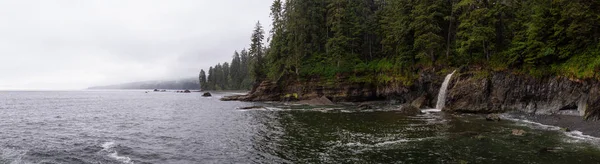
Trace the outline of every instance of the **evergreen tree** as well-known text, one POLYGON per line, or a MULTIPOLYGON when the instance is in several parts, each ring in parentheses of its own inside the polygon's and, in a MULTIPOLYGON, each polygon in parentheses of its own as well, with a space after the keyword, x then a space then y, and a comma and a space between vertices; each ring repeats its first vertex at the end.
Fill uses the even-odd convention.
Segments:
POLYGON ((489 60, 491 55, 495 49, 497 14, 494 7, 497 3, 492 0, 486 0, 482 1, 476 0, 461 0, 456 7, 458 12, 462 13, 458 19, 460 23, 458 27, 458 42, 457 40, 458 47, 457 51, 461 54, 465 55, 464 58, 474 58, 485 57, 486 60, 489 60))
POLYGON ((229 63, 225 62, 222 66, 222 71, 223 73, 221 77, 222 85, 222 89, 227 90, 231 89, 232 88, 229 83, 231 77, 230 76, 230 67, 229 63))
POLYGON ((330 82, 342 79, 365 85, 374 85, 393 82, 401 82, 408 84, 415 79, 417 70, 448 66, 453 67, 477 65, 485 70, 493 69, 508 70, 536 74, 551 74, 581 78, 600 78, 600 38, 600 1, 570 0, 555 0, 551 1, 537 0, 528 1, 514 0, 285 0, 275 0, 270 7, 273 24, 268 36, 269 44, 265 46, 265 34, 259 22, 252 32, 250 48, 235 52, 230 63, 218 64, 210 68, 203 89, 252 89, 253 84, 266 80, 281 82, 312 79, 330 82))
POLYGON ((253 33, 251 39, 251 43, 249 53, 250 57, 251 55, 252 71, 252 75, 256 81, 257 82, 266 78, 265 67, 264 63, 265 64, 263 52, 263 48, 264 31, 260 22, 257 22, 253 33))
POLYGON ((215 90, 215 74, 213 68, 214 67, 210 67, 208 72, 209 74, 207 78, 207 86, 205 88, 208 90, 215 90))
POLYGON ((388 58, 397 58, 400 65, 406 66, 407 65, 412 65, 415 61, 415 54, 413 50, 414 40, 414 31, 410 25, 413 20, 411 16, 412 9, 414 4, 413 4, 412 0, 398 0, 386 2, 385 6, 381 10, 381 18, 380 22, 381 26, 381 35, 383 36, 381 42, 383 57, 388 58))
POLYGON ((239 54, 236 50, 236 52, 234 52, 233 58, 231 62, 230 71, 230 79, 229 83, 232 89, 240 89, 241 84, 243 79, 242 74, 241 59, 239 54))
POLYGON ((432 63, 435 63, 438 54, 444 44, 443 35, 441 35, 442 28, 441 27, 443 15, 441 11, 443 1, 435 0, 420 0, 411 13, 414 20, 410 24, 411 28, 414 29, 414 35, 415 39, 414 46, 416 52, 420 57, 424 58, 429 57, 432 63))
POLYGON ((200 85, 201 90, 206 90, 207 88, 207 79, 205 71, 202 68, 199 75, 199 79, 200 85))

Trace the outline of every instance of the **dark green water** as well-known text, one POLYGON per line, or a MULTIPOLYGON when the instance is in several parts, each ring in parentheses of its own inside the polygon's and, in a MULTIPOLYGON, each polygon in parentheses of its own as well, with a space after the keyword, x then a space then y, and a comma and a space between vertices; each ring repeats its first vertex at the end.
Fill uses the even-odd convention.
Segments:
POLYGON ((46 91, 42 92, 0 92, 0 164, 18 164, 41 163, 50 164, 77 163, 130 164, 247 163, 434 163, 506 163, 510 164, 527 163, 572 163, 581 164, 600 163, 600 152, 595 144, 598 139, 590 138, 575 139, 557 130, 548 130, 543 126, 527 123, 519 123, 508 121, 488 122, 478 115, 456 115, 437 113, 409 116, 393 111, 394 105, 382 105, 387 111, 371 111, 357 112, 354 106, 311 107, 239 102, 223 102, 218 100, 223 94, 215 93, 213 98, 206 98, 197 93, 186 94, 174 93, 146 93, 142 91, 81 91, 69 92, 46 91), (256 105, 268 106, 269 110, 240 110, 236 108, 256 105), (512 136, 512 129, 520 129, 526 132, 523 136, 512 136))
POLYGON ((600 163, 600 152, 593 139, 587 140, 580 140, 569 137, 562 132, 554 130, 544 130, 534 125, 509 121, 493 122, 485 121, 481 115, 456 115, 441 113, 435 113, 416 116, 409 116, 393 111, 376 111, 366 112, 332 111, 325 112, 311 110, 298 109, 289 111, 252 111, 262 113, 271 117, 263 122, 264 128, 269 130, 264 132, 267 137, 265 144, 269 145, 267 151, 287 161, 303 163, 542 163, 600 163), (516 136, 512 134, 513 129, 522 130, 526 132, 523 136, 516 136))

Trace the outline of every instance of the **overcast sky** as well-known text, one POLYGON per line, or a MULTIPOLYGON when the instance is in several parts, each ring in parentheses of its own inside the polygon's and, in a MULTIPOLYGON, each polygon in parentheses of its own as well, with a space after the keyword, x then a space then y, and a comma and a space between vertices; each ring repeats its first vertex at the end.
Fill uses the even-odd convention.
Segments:
POLYGON ((269 10, 272 0, 1 0, 0 5, 0 90, 27 89, 81 89, 97 85, 116 84, 126 82, 196 77, 201 68, 205 69, 219 62, 230 61, 234 51, 249 46, 251 32, 257 20, 269 29, 269 10))

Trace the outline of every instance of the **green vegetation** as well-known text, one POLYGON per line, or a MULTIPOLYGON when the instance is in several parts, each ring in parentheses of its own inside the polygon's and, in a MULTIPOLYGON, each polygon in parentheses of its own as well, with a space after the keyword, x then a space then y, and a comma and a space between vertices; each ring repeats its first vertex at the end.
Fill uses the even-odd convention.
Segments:
POLYGON ((221 64, 220 63, 213 67, 210 67, 208 73, 208 78, 204 70, 201 70, 199 77, 201 88, 203 90, 247 90, 251 88, 253 83, 252 77, 250 75, 249 69, 251 62, 251 58, 247 50, 243 50, 240 52, 234 52, 233 58, 230 65, 228 62, 221 64))
MULTIPOLYGON (((324 81, 330 81, 337 78, 344 78, 352 82, 379 84, 402 82, 409 85, 420 70, 430 68, 471 67, 481 70, 508 70, 540 76, 554 75, 582 79, 600 79, 600 1, 572 0, 531 1, 509 0, 377 0, 358 0, 354 1, 340 0, 275 0, 271 7, 271 16, 273 20, 273 29, 269 30, 271 40, 267 46, 262 46, 264 35, 259 23, 252 37, 252 48, 249 53, 251 73, 252 80, 243 86, 248 87, 250 83, 266 79, 279 80, 283 77, 301 79, 318 77, 324 81)), ((214 74, 209 71, 208 86, 216 86, 215 89, 223 88, 221 82, 216 82, 209 77, 214 74)), ((215 76, 222 76, 223 65, 218 66, 215 76)))

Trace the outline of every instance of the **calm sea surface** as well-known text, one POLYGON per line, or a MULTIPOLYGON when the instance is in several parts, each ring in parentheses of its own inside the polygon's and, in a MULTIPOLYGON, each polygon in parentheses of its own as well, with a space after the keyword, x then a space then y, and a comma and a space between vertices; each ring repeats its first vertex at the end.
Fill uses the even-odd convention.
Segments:
POLYGON ((486 122, 481 116, 438 113, 408 116, 389 110, 395 108, 396 104, 383 105, 381 109, 359 112, 350 106, 313 107, 241 102, 222 102, 217 99, 224 94, 214 94, 214 98, 203 98, 200 93, 185 94, 168 92, 160 93, 137 91, 46 91, 42 92, 0 92, 0 163, 155 163, 160 164, 179 163, 183 164, 192 163, 509 163, 513 164, 522 163, 600 163, 600 152, 595 138, 569 135, 554 128, 520 121, 486 122), (239 110, 235 108, 258 105, 267 107, 260 110, 239 110), (526 131, 523 136, 511 135, 514 129, 526 131))

